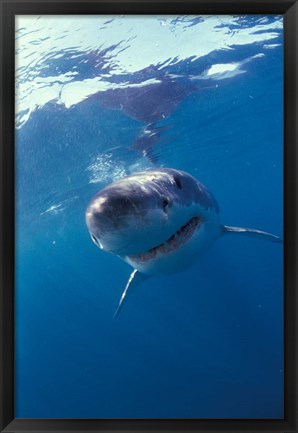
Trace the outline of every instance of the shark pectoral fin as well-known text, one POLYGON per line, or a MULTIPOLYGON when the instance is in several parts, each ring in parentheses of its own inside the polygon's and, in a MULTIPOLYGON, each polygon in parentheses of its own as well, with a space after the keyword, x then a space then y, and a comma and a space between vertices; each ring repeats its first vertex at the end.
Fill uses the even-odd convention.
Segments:
POLYGON ((129 278, 125 288, 120 299, 118 306, 115 312, 113 317, 117 316, 119 312, 128 290, 131 286, 135 287, 142 283, 142 282, 146 280, 151 276, 143 274, 134 269, 129 278))
POLYGON ((255 229, 240 227, 222 226, 223 232, 224 234, 227 233, 241 234, 250 236, 255 237, 269 241, 278 243, 282 243, 284 241, 279 237, 277 236, 267 232, 262 231, 255 229))

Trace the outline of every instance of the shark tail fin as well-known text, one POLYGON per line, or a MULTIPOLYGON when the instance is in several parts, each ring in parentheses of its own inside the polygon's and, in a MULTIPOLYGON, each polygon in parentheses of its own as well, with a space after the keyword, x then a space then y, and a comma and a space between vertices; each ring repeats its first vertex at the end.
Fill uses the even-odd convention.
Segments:
POLYGON ((282 243, 283 241, 281 238, 273 234, 255 229, 242 227, 240 227, 224 226, 226 225, 222 226, 223 234, 228 233, 241 234, 249 236, 255 237, 269 241, 278 243, 282 243))
POLYGON ((113 316, 114 319, 118 314, 120 310, 127 293, 129 287, 135 287, 137 286, 149 278, 149 276, 141 273, 134 269, 129 278, 122 294, 117 308, 113 316))

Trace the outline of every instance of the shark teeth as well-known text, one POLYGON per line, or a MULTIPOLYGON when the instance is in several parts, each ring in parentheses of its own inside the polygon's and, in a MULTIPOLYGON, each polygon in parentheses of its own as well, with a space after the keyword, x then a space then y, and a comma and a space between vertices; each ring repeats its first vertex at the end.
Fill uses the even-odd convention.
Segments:
POLYGON ((135 255, 130 255, 129 258, 132 261, 140 263, 155 259, 158 254, 162 255, 164 254, 168 254, 184 245, 193 235, 198 227, 202 221, 199 217, 193 217, 165 242, 164 243, 150 249, 147 252, 135 255))

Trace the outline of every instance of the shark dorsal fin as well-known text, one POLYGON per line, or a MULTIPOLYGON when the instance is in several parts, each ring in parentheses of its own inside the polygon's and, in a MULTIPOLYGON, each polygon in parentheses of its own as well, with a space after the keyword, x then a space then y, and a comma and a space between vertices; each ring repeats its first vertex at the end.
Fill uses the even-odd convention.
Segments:
POLYGON ((142 283, 142 282, 146 280, 151 276, 143 274, 134 269, 129 278, 122 294, 117 308, 115 312, 113 317, 117 316, 119 312, 128 290, 131 286, 135 287, 142 283))

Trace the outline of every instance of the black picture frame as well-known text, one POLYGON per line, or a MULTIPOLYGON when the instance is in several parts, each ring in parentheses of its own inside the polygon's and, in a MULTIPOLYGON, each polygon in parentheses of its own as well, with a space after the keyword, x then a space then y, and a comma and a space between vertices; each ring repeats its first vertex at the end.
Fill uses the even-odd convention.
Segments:
POLYGON ((297 229, 298 207, 297 190, 298 156, 297 140, 298 132, 298 84, 297 80, 298 66, 298 1, 288 0, 235 0, 231 1, 219 0, 168 1, 158 0, 111 0, 107 1, 94 0, 80 1, 72 0, 54 1, 40 0, 22 1, 0 0, 1 25, 1 121, 0 172, 1 176, 0 256, 0 271, 1 293, 0 320, 1 326, 0 339, 0 378, 1 382, 0 397, 0 430, 5 433, 14 432, 151 432, 246 432, 297 432, 298 410, 297 387, 298 379, 297 362, 298 358, 297 323, 297 266, 298 262, 297 249, 298 234, 297 229), (284 399, 285 403, 284 420, 202 419, 122 419, 16 419, 14 415, 14 220, 14 80, 15 67, 14 44, 14 16, 24 14, 115 14, 283 14, 284 18, 284 228, 284 286, 285 290, 284 307, 284 334, 285 352, 284 399))

